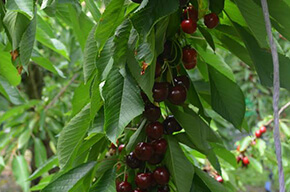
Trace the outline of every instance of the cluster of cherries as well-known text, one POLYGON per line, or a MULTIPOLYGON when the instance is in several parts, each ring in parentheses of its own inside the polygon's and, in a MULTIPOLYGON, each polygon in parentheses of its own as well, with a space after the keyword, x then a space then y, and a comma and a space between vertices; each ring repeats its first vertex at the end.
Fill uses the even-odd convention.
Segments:
MULTIPOLYGON (((197 28, 198 15, 198 11, 196 10, 194 6, 190 5, 184 9, 182 17, 181 27, 183 31, 184 32, 188 34, 192 34, 196 32, 197 28)), ((215 13, 211 13, 204 16, 204 24, 208 27, 206 28, 212 29, 216 27, 219 23, 219 18, 215 13)))
POLYGON ((256 139, 257 138, 261 138, 264 133, 266 133, 267 130, 265 126, 261 126, 260 129, 255 132, 256 139))

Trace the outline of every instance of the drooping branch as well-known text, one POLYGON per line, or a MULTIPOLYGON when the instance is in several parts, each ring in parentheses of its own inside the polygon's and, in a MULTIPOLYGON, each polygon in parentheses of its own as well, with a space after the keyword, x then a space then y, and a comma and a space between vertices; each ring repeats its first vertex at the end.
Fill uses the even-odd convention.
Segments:
POLYGON ((269 13, 268 7, 267 0, 261 0, 266 27, 267 32, 271 48, 272 57, 273 61, 273 69, 274 73, 273 86, 273 92, 274 90, 273 98, 274 120, 274 139, 276 151, 276 157, 278 162, 279 174, 279 184, 280 192, 285 192, 285 185, 283 167, 282 161, 281 144, 280 138, 279 123, 279 109, 278 105, 279 101, 280 82, 279 75, 279 61, 278 57, 277 48, 273 38, 271 23, 269 13))

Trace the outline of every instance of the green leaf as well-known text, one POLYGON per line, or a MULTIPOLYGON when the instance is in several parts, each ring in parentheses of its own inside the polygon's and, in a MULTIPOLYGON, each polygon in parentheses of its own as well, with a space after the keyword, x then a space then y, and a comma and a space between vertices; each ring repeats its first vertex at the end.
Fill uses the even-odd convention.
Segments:
POLYGON ((115 183, 116 175, 116 169, 114 168, 112 168, 110 169, 104 173, 104 175, 91 187, 90 192, 115 192, 116 190, 116 181, 115 183))
POLYGON ((213 192, 226 192, 228 191, 222 184, 218 182, 213 178, 209 176, 209 174, 203 171, 196 167, 194 167, 195 172, 201 179, 209 189, 213 192))
POLYGON ((50 175, 45 177, 41 179, 39 183, 31 188, 29 189, 32 191, 39 191, 46 187, 51 181, 54 175, 52 174, 50 175))
POLYGON ((43 175, 43 174, 47 172, 53 168, 58 165, 58 160, 57 156, 54 156, 52 157, 45 162, 36 170, 35 170, 33 174, 29 176, 28 180, 30 181, 35 179, 43 175))
POLYGON ((100 19, 101 15, 101 14, 94 0, 85 0, 87 8, 88 8, 93 17, 95 21, 98 21, 100 19))
POLYGON ((46 148, 45 147, 41 140, 38 138, 34 138, 34 144, 35 160, 35 166, 38 168, 42 166, 47 160, 46 148))
POLYGON ((64 174, 52 182, 43 189, 42 192, 68 192, 82 179, 95 167, 96 162, 89 162, 91 163, 84 164, 80 166, 75 168, 64 174))
MULTIPOLYGON (((24 104, 25 100, 24 99, 20 94, 19 90, 14 86, 12 86, 8 83, 6 79, 4 79, 0 74, 0 93, 2 93, 7 99, 8 100, 12 103, 16 105, 19 105, 24 104)), ((0 120, 0 122, 2 118, 1 116, 0 120)))
POLYGON ((0 58, 1 56, 0 63, 0 75, 5 78, 8 82, 10 84, 13 86, 14 86, 18 85, 21 81, 21 76, 19 75, 17 70, 13 65, 11 61, 11 56, 8 52, 4 52, 0 51, 0 58))
POLYGON ((208 43, 212 49, 214 52, 215 50, 215 46, 214 41, 212 36, 204 27, 198 26, 198 28, 208 43))
POLYGON ((103 101, 100 92, 99 84, 100 86, 100 81, 97 77, 97 75, 96 75, 92 83, 91 92, 91 101, 90 99, 91 105, 91 110, 90 114, 91 120, 93 120, 98 112, 101 108, 103 105, 103 101))
POLYGON ((119 135, 123 132, 124 128, 128 125, 131 120, 142 113, 144 109, 143 103, 138 89, 134 81, 125 70, 113 69, 110 73, 106 82, 103 88, 103 95, 105 103, 105 123, 104 128, 109 139, 114 143, 115 143, 119 135))
POLYGON ((27 180, 29 176, 29 172, 28 165, 24 157, 22 156, 17 156, 13 158, 12 164, 12 168, 13 174, 16 180, 17 184, 21 186, 22 190, 25 192, 29 192, 30 184, 29 180, 28 182, 27 180))
POLYGON ((149 65, 153 65, 151 64, 156 62, 153 60, 156 58, 155 55, 155 32, 153 29, 150 34, 148 34, 147 38, 139 45, 136 52, 137 52, 136 57, 138 61, 142 61, 143 64, 144 62, 149 65))
POLYGON ((267 36, 266 28, 265 24, 264 19, 262 8, 257 5, 254 1, 250 0, 235 0, 236 4, 248 25, 251 31, 256 39, 259 43, 260 46, 264 48, 268 48, 268 44, 266 40, 267 36))
POLYGON ((28 17, 30 19, 34 18, 33 17, 34 1, 32 0, 24 0, 26 1, 20 0, 8 0, 6 6, 8 10, 12 11, 16 11, 22 13, 28 17))
POLYGON ((211 143, 211 145, 213 148, 213 150, 217 156, 221 158, 227 162, 231 165, 236 168, 237 167, 237 163, 235 155, 229 151, 223 146, 220 144, 215 143, 211 143))
POLYGON ((262 173, 263 173, 263 168, 261 163, 257 160, 255 158, 249 157, 250 163, 250 167, 254 168, 257 172, 262 173))
POLYGON ((147 36, 150 32, 154 25, 160 20, 166 16, 167 16, 173 13, 178 10, 179 6, 179 1, 177 0, 162 0, 154 1, 150 0, 145 6, 145 7, 141 9, 131 17, 131 20, 134 26, 134 27, 138 32, 138 33, 144 35, 142 36, 147 36))
POLYGON ((186 157, 179 145, 176 139, 172 136, 168 136, 166 137, 168 144, 168 148, 166 153, 165 158, 166 165, 169 170, 170 173, 177 188, 177 191, 184 192, 189 192, 191 187, 191 183, 194 175, 194 169, 192 165, 186 157))
POLYGON ((82 49, 83 50, 84 50, 86 43, 87 38, 93 26, 93 23, 89 17, 83 12, 80 5, 78 4, 68 4, 68 7, 71 23, 70 27, 71 26, 80 45, 82 49))
POLYGON ((209 0, 210 5, 209 8, 211 11, 212 12, 216 13, 217 14, 221 13, 224 7, 225 0, 209 0))
POLYGON ((34 17, 28 26, 21 39, 19 47, 19 51, 21 63, 22 65, 26 65, 29 63, 33 48, 35 40, 36 32, 36 18, 38 17, 34 17))
POLYGON ((252 138, 248 136, 249 137, 244 137, 246 138, 242 139, 240 146, 240 151, 242 152, 246 150, 252 141, 252 138))
POLYGON ((4 171, 5 165, 4 159, 1 155, 0 157, 0 173, 2 173, 3 169, 4 171))
POLYGON ((83 82, 79 84, 79 86, 74 90, 74 94, 72 100, 72 112, 71 116, 73 117, 74 116, 82 110, 85 106, 85 105, 89 103, 90 99, 90 95, 91 81, 90 81, 86 84, 83 83, 83 82))
POLYGON ((136 145, 138 143, 145 140, 146 138, 145 128, 144 127, 146 123, 146 120, 143 120, 135 133, 131 136, 127 145, 126 146, 126 151, 132 151, 133 149, 136 145))
POLYGON ((208 65, 209 72, 211 92, 211 100, 212 108, 223 117, 230 122, 237 128, 240 129, 243 122, 245 111, 245 99, 242 91, 238 85, 216 70, 212 67, 208 65))
POLYGON ((123 17, 122 13, 124 5, 124 0, 112 0, 106 8, 99 22, 98 23, 95 35, 97 45, 99 52, 102 50, 105 43, 114 31, 118 25, 119 20, 123 17))
POLYGON ((70 166, 75 157, 77 151, 89 127, 90 121, 90 107, 91 106, 87 105, 78 114, 72 118, 70 122, 64 127, 60 134, 58 141, 58 148, 57 152, 58 152, 59 163, 61 168, 65 167, 70 166))
POLYGON ((30 134, 31 134, 29 129, 27 127, 26 129, 20 136, 18 140, 18 147, 16 148, 21 149, 26 145, 29 140, 31 136, 30 134))
POLYGON ((3 22, 7 29, 11 38, 12 42, 12 49, 15 50, 18 48, 20 42, 22 37, 26 30, 30 22, 30 20, 22 14, 17 12, 11 11, 7 11, 3 19, 3 22))
POLYGON ((97 49, 97 45, 94 36, 96 30, 96 26, 94 27, 93 27, 88 37, 84 51, 84 62, 83 66, 84 74, 84 80, 86 84, 88 81, 97 68, 96 69, 96 65, 97 49))

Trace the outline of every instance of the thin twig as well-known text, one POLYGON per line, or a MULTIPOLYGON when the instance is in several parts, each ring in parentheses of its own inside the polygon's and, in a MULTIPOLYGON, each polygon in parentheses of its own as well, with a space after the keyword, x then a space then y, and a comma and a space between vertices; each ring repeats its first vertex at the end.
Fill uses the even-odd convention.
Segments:
MULTIPOLYGON (((280 115, 290 106, 290 102, 286 103, 284 106, 283 105, 279 111, 279 115, 280 115)), ((270 119, 269 121, 264 124, 264 126, 269 126, 274 120, 275 119, 270 119)))
POLYGON ((66 86, 61 89, 60 91, 53 99, 45 108, 45 112, 46 111, 54 105, 60 97, 64 94, 66 90, 75 80, 79 75, 80 74, 75 74, 66 86))
POLYGON ((279 106, 278 108, 279 100, 280 89, 279 68, 279 61, 276 44, 275 43, 273 37, 271 24, 269 12, 268 7, 267 0, 261 0, 266 27, 267 32, 271 48, 272 57, 273 61, 273 70, 274 74, 273 83, 273 88, 274 92, 273 97, 274 121, 274 137, 276 156, 278 162, 279 174, 279 184, 280 192, 285 192, 285 184, 283 168, 282 160, 281 143, 280 139, 279 122, 279 106))

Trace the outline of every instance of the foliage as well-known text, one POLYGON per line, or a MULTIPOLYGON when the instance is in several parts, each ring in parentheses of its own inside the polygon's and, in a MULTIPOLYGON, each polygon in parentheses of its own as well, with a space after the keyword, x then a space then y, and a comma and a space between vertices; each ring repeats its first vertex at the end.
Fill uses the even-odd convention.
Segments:
MULTIPOLYGON (((159 103, 162 113, 161 121, 172 113, 184 130, 167 137, 168 148, 162 165, 166 165, 171 175, 169 184, 172 191, 188 192, 199 191, 236 191, 242 188, 248 180, 240 177, 241 168, 236 162, 237 153, 234 148, 234 143, 244 137, 238 144, 246 150, 251 162, 248 171, 265 175, 265 169, 270 170, 277 176, 277 169, 270 125, 268 131, 263 139, 257 139, 256 145, 249 147, 253 139, 252 132, 272 118, 271 91, 273 76, 273 67, 261 6, 258 0, 211 0, 207 1, 189 0, 198 10, 198 30, 193 34, 186 34, 181 31, 180 26, 182 11, 178 0, 145 0, 139 5, 127 0, 84 0, 32 1, 9 0, 0 2, 0 150, 0 171, 7 165, 11 165, 15 179, 24 191, 114 191, 116 186, 115 180, 123 179, 124 174, 129 173, 128 181, 133 182, 136 171, 125 168, 124 156, 133 150, 136 144, 146 138, 144 128, 147 123, 143 118, 144 104, 140 95, 141 91, 153 102, 152 92, 158 56, 164 52, 164 44, 170 39, 174 48, 173 58, 163 66, 162 76, 158 80, 171 82, 174 75, 188 75, 190 79, 190 86, 187 99, 183 105, 172 105, 168 101, 159 103), (196 69, 186 70, 182 64, 182 47, 187 45, 194 47, 198 54, 198 63, 196 69), (202 17, 210 12, 218 13, 220 24, 214 29, 206 29, 202 17), (119 143, 127 146, 121 153, 109 146, 119 143), (223 175, 224 183, 218 183, 213 177, 223 175), (27 156, 31 156, 31 162, 27 161, 27 156)), ((274 32, 279 50, 282 96, 281 106, 289 101, 289 44, 290 32, 287 19, 290 15, 290 4, 285 0, 270 3, 270 14, 274 32)), ((283 157, 288 187, 290 187, 289 153, 289 142, 290 132, 285 110, 280 121, 282 133, 283 157)))

